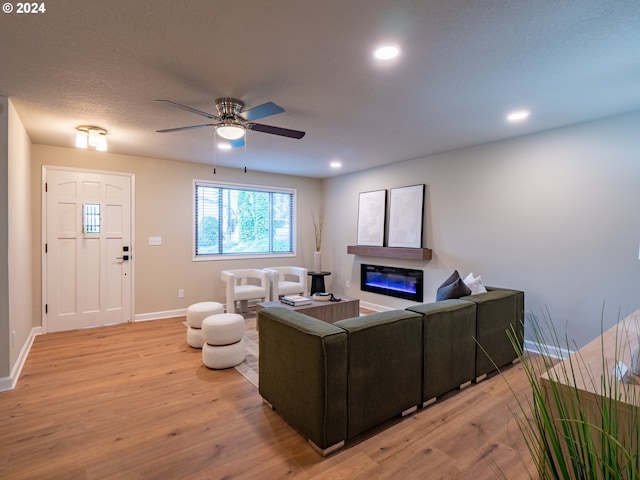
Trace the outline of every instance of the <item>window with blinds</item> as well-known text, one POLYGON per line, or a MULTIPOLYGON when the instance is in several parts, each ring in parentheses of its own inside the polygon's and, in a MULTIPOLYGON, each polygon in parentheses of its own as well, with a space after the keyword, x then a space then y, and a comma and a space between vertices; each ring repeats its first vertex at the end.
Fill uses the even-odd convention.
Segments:
POLYGON ((294 253, 295 224, 294 220, 295 190, 276 189, 274 188, 225 184, 196 181, 194 185, 195 199, 195 258, 200 259, 213 259, 232 256, 271 255, 285 255, 294 253))

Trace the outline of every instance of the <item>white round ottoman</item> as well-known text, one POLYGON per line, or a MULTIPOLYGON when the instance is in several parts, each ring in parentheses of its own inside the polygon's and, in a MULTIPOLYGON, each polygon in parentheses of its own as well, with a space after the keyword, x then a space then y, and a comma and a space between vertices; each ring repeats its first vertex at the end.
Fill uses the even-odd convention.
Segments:
POLYGON ((199 302, 188 307, 186 317, 186 321, 187 325, 197 329, 201 328, 203 321, 209 316, 222 313, 224 312, 224 307, 219 302, 199 302))
POLYGON ((202 355, 204 364, 209 368, 218 369, 230 368, 244 361, 246 353, 246 346, 243 339, 245 329, 244 318, 242 315, 231 313, 221 313, 207 317, 202 323, 201 331, 203 340, 202 355))
POLYGON ((245 329, 244 317, 242 315, 233 313, 223 313, 207 317, 202 323, 202 334, 204 341, 210 345, 226 345, 238 342, 243 338, 245 329))
POLYGON ((230 345, 216 346, 205 343, 202 348, 202 352, 203 364, 209 368, 214 369, 224 369, 233 367, 243 362, 246 354, 246 346, 244 340, 242 339, 239 341, 230 345))
POLYGON ((201 329, 192 327, 187 325, 187 341, 188 345, 192 347, 192 348, 201 349, 204 343, 204 340, 202 336, 201 329))

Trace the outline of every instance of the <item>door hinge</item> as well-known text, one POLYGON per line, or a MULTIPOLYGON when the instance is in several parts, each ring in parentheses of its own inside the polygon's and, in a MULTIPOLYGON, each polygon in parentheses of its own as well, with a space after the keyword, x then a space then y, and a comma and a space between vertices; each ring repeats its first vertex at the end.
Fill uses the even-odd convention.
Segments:
POLYGON ((48 304, 45 304, 45 314, 49 313, 48 312, 48 304))
POLYGON ((48 192, 48 184, 49 183, 45 182, 45 192, 48 192))
POLYGON ((49 244, 45 243, 45 253, 48 253, 48 245, 49 244))

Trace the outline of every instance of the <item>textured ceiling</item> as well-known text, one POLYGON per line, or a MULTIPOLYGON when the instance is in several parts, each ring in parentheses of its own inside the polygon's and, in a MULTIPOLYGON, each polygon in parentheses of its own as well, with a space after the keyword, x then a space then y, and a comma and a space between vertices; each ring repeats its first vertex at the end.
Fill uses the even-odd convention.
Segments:
POLYGON ((87 123, 108 129, 111 152, 318 177, 326 177, 640 109, 640 2, 636 0, 347 0, 274 0, 269 2, 202 0, 47 0, 45 14, 0 14, 0 94, 11 98, 34 143, 73 147, 75 126, 87 123), (259 122, 308 132, 301 141, 249 131, 246 148, 227 152, 215 150, 212 128, 160 135, 155 130, 208 122, 204 118, 153 100, 163 98, 215 114, 214 100, 225 95, 240 98, 250 107, 272 100, 287 111, 259 122), (374 61, 371 53, 374 45, 387 39, 401 45, 402 55, 386 66, 374 61), (524 124, 508 124, 503 117, 510 110, 530 108, 533 116, 524 124), (341 160, 343 168, 334 172, 328 165, 331 160, 341 160))

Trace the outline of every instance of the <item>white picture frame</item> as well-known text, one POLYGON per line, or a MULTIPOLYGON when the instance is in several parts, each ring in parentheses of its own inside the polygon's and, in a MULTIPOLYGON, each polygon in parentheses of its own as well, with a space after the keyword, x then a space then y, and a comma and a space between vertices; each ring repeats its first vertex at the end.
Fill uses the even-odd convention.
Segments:
POLYGON ((384 246, 384 240, 386 213, 386 190, 371 191, 359 193, 357 232, 357 245, 372 246, 384 246))
POLYGON ((424 197, 425 184, 390 189, 389 235, 388 242, 388 247, 422 248, 424 197))

